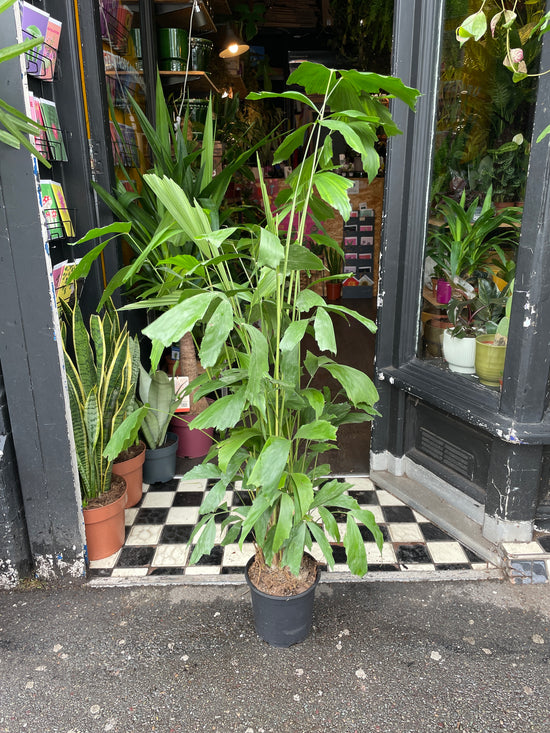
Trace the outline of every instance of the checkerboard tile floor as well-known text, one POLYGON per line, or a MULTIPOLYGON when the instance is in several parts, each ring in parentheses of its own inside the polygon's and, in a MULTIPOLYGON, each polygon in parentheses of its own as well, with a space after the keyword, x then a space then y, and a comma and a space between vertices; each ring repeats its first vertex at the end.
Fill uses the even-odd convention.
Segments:
MULTIPOLYGON (((206 480, 186 480, 175 478, 169 482, 145 485, 142 500, 137 506, 126 510, 126 541, 122 549, 110 557, 90 563, 90 577, 134 578, 148 576, 221 576, 243 574, 247 560, 254 554, 253 542, 245 542, 241 551, 237 544, 215 545, 210 555, 203 557, 198 564, 192 566, 187 563, 193 548, 187 544, 199 516, 199 507, 208 488, 206 480)), ((365 527, 360 528, 364 539, 371 577, 379 573, 421 571, 431 573, 444 570, 485 570, 492 566, 412 509, 386 491, 376 488, 368 478, 346 478, 354 487, 348 492, 356 498, 361 507, 371 510, 383 533, 385 542, 381 554, 365 527)), ((237 485, 228 490, 226 497, 228 506, 248 503, 248 497, 237 485)), ((335 563, 334 572, 349 572, 345 563, 345 550, 337 545, 333 548, 335 563)), ((318 546, 314 545, 311 553, 322 561, 318 546)))

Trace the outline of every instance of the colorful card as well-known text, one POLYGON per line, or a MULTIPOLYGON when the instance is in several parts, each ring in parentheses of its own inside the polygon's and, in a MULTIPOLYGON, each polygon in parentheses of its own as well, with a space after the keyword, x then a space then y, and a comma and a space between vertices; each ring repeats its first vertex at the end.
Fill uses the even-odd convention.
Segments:
POLYGON ((43 61, 41 79, 45 81, 52 81, 54 76, 55 69, 62 25, 60 21, 50 17, 48 23, 43 51, 43 61))
POLYGON ((53 101, 40 98, 40 105, 43 119, 46 130, 46 134, 51 152, 50 159, 57 161, 67 161, 68 159, 56 106, 53 101))
POLYGON ((40 186, 41 204, 45 219, 47 231, 47 237, 48 241, 64 237, 64 232, 52 185, 52 181, 48 180, 40 180, 40 186))
MULTIPOLYGON (((21 23, 24 40, 41 37, 45 40, 50 14, 26 2, 21 2, 21 23)), ((41 44, 25 53, 28 75, 40 77, 42 73, 43 59, 43 44, 41 44)))
POLYGON ((67 237, 75 237, 75 232, 65 198, 64 192, 61 184, 51 180, 51 185, 61 220, 62 220, 65 233, 67 237))
MULTIPOLYGON (((31 91, 29 94, 29 98, 31 114, 31 119, 38 124, 42 126, 44 125, 39 98, 35 97, 31 91)), ((36 148, 44 157, 48 157, 48 145, 45 130, 41 130, 38 134, 33 136, 33 143, 36 148)))

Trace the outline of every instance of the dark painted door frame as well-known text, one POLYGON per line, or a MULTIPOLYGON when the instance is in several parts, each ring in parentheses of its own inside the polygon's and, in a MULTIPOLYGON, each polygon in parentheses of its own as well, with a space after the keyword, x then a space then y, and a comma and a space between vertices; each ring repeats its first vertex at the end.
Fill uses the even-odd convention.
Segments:
MULTIPOLYGON (((378 301, 378 333, 376 367, 382 417, 375 421, 372 444, 371 469, 397 475, 403 470, 400 463, 411 447, 411 424, 418 403, 434 408, 452 432, 453 426, 474 429, 489 444, 489 453, 485 492, 483 535, 492 542, 530 540, 541 482, 543 446, 550 444, 550 417, 548 409, 550 318, 550 178, 550 146, 547 140, 535 145, 530 159, 503 389, 500 394, 442 370, 416 357, 419 332, 424 243, 426 238, 442 25, 444 4, 441 0, 396 0, 395 9, 393 73, 422 92, 415 115, 395 103, 393 114, 404 135, 390 139, 388 155, 380 283, 378 301)), ((533 140, 547 124, 550 104, 550 77, 545 75, 539 81, 533 140)), ((545 34, 540 68, 550 68, 550 34, 545 34)))
MULTIPOLYGON (((4 380, 32 562, 37 574, 43 577, 58 575, 81 576, 84 571, 84 537, 76 462, 68 418, 68 403, 62 376, 62 358, 59 327, 47 248, 41 221, 33 160, 25 149, 17 150, 2 144, 0 154, 0 311, 2 315, 0 333, 0 361, 4 380)), ((18 109, 25 109, 20 59, 2 64, 0 80, 0 97, 18 109)), ((2 15, 0 27, 0 47, 11 45, 16 37, 15 17, 10 10, 2 15)))

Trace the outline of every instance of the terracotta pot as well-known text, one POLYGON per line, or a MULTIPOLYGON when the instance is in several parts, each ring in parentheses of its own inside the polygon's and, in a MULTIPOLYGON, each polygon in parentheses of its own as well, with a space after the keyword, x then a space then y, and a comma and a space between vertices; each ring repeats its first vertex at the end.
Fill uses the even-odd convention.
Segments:
POLYGON ((143 489, 143 466, 145 459, 145 443, 140 441, 141 452, 133 458, 113 464, 113 473, 126 479, 127 493, 127 507, 133 507, 141 500, 143 489))
POLYGON ((90 509, 83 509, 85 527, 88 561, 100 560, 117 552, 123 546, 125 539, 125 510, 127 499, 126 490, 122 495, 112 503, 102 507, 90 509))
POLYGON ((337 300, 341 298, 342 290, 342 286, 341 282, 336 282, 328 281, 326 284, 326 294, 327 300, 332 301, 337 300))

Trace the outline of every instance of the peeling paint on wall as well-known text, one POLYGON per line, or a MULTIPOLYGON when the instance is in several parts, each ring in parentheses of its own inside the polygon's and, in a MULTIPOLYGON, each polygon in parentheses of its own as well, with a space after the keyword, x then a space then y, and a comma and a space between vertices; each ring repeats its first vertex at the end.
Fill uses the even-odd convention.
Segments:
POLYGON ((16 568, 7 560, 0 559, 0 588, 7 589, 12 588, 18 584, 19 580, 19 574, 16 568))
POLYGON ((57 556, 47 555, 35 556, 34 560, 35 566, 35 574, 38 578, 45 579, 53 579, 61 575, 76 578, 84 577, 86 568, 84 554, 68 562, 64 561, 63 556, 60 552, 57 556))

